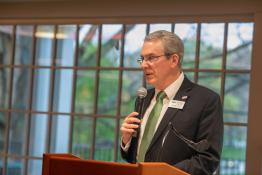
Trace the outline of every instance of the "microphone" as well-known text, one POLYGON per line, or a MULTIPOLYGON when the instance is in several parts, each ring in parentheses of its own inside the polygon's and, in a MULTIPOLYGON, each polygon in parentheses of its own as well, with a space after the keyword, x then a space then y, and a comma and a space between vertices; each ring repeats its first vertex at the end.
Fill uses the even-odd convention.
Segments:
MULTIPOLYGON (((137 91, 137 97, 138 97, 135 104, 135 112, 138 112, 139 113, 137 117, 137 118, 141 120, 142 118, 142 113, 144 101, 144 97, 145 98, 147 94, 147 90, 143 87, 140 87, 137 91)), ((140 131, 140 125, 141 127, 140 123, 139 126, 136 130, 136 131, 133 135, 133 137, 137 137, 140 131)))
POLYGON ((137 98, 138 96, 135 106, 135 112, 138 112, 139 114, 137 117, 140 119, 142 119, 142 115, 140 114, 142 114, 144 99, 145 98, 147 94, 147 90, 143 87, 140 87, 137 91, 137 98))
POLYGON ((196 152, 200 154, 210 156, 210 153, 206 152, 206 150, 208 150, 210 146, 210 143, 205 139, 202 140, 198 142, 195 142, 187 138, 177 131, 175 127, 173 126, 172 122, 169 122, 168 126, 169 128, 165 134, 163 139, 162 142, 162 149, 163 147, 166 139, 170 131, 171 131, 182 141, 188 146, 196 152))

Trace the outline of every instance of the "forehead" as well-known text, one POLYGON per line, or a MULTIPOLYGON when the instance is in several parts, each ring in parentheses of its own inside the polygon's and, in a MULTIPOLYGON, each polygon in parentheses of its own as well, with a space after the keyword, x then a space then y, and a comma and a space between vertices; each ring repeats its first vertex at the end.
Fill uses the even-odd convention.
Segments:
POLYGON ((156 54, 162 54, 164 51, 164 47, 162 41, 158 40, 154 41, 145 41, 142 48, 141 53, 141 55, 156 54))

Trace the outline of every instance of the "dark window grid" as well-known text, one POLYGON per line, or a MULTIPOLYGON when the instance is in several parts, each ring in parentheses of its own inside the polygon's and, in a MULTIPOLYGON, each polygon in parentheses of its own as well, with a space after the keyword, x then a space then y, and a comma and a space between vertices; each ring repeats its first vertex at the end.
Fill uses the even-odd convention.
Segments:
POLYGON ((198 82, 198 77, 200 58, 200 41, 201 37, 200 39, 201 35, 201 23, 197 23, 197 27, 196 38, 196 46, 195 61, 195 68, 194 81, 197 82, 198 82))
POLYGON ((226 65, 227 59, 226 61, 227 55, 227 49, 228 33, 228 23, 225 23, 224 28, 224 37, 222 59, 222 72, 221 81, 220 94, 221 94, 220 96, 222 104, 223 107, 224 105, 224 100, 225 90, 225 86, 226 70, 226 65))
MULTIPOLYGON (((90 70, 95 71, 99 70, 100 71, 112 71, 110 70, 117 71, 143 71, 139 68, 125 67, 121 66, 117 67, 83 67, 71 66, 73 67, 67 66, 47 66, 21 65, 12 66, 8 65, 9 66, 0 65, 0 68, 19 68, 38 69, 42 69, 59 70, 64 69, 76 71, 79 70, 90 70)), ((233 73, 240 74, 251 73, 251 70, 247 69, 223 69, 225 68, 218 69, 205 69, 191 68, 187 68, 183 69, 182 67, 183 71, 186 72, 194 72, 196 73, 201 72, 228 73, 233 73)), ((225 56, 226 58, 226 55, 225 56)))
MULTIPOLYGON (((26 137, 25 144, 26 142, 25 149, 25 155, 28 156, 29 154, 30 135, 31 123, 31 118, 32 116, 30 112, 28 115, 28 117, 26 130, 26 134, 27 133, 25 137, 26 137)), ((33 89, 34 73, 34 69, 30 69, 30 75, 29 96, 29 110, 33 109, 32 108, 33 94, 33 89)), ((33 37, 32 51, 31 56, 32 54, 31 65, 32 65, 36 64, 35 63, 36 41, 36 37, 33 37)), ((28 168, 28 159, 25 159, 25 163, 24 174, 27 174, 28 168)), ((36 30, 36 25, 34 25, 33 28, 33 36, 35 36, 36 30)))
MULTIPOLYGON (((150 31, 150 25, 148 22, 146 25, 146 35, 148 35, 150 31)), ((147 87, 145 76, 143 76, 143 81, 142 85, 145 87, 147 87)))
MULTIPOLYGON (((127 31, 128 33, 128 29, 125 24, 124 26, 123 24, 123 32, 122 36, 124 36, 121 38, 122 46, 120 56, 120 68, 123 68, 119 70, 119 76, 118 93, 117 110, 117 116, 116 114, 117 121, 116 119, 116 124, 115 133, 116 131, 115 145, 116 145, 114 149, 114 161, 117 161, 118 157, 118 150, 120 149, 118 145, 119 145, 120 132, 120 128, 121 122, 120 124, 120 119, 125 117, 127 116, 121 116, 121 99, 122 93, 123 75, 123 71, 126 70, 134 70, 141 71, 141 69, 139 68, 132 69, 128 69, 124 68, 124 56, 125 38, 127 31)), ((147 24, 147 34, 149 31, 149 24, 147 24)), ((144 85, 145 87, 145 76, 143 80, 144 85)))
POLYGON ((42 157, 30 156, 24 155, 20 155, 8 154, 5 153, 1 154, 1 157, 5 157, 13 159, 22 159, 27 161, 30 160, 42 160, 42 157))
MULTIPOLYGON (((98 104, 98 100, 99 82, 99 74, 100 70, 98 69, 96 69, 95 77, 95 86, 94 91, 95 89, 94 96, 94 106, 93 113, 96 114, 97 114, 98 104)), ((98 45, 96 61, 96 67, 100 67, 101 52, 102 32, 102 25, 101 23, 98 27, 98 45)), ((95 139, 96 132, 96 128, 97 118, 94 118, 93 123, 92 137, 92 141, 90 151, 89 157, 90 159, 94 159, 95 146, 96 138, 95 139)))
MULTIPOLYGON (((40 160, 41 162, 42 158, 42 157, 25 156, 19 156, 15 155, 3 154, 5 155, 1 155, 1 157, 3 156, 7 158, 5 159, 22 161, 23 162, 22 165, 23 163, 22 167, 23 165, 23 170, 21 174, 27 175, 29 173, 24 172, 28 170, 27 165, 28 167, 28 163, 27 164, 26 166, 26 162, 27 162, 31 161, 29 160, 37 160, 39 161, 40 160)), ((4 166, 5 170, 5 173, 7 173, 7 164, 5 168, 4 166)), ((5 175, 7 174, 2 174, 5 175)))
MULTIPOLYGON (((101 114, 97 114, 91 113, 87 114, 81 113, 69 113, 53 112, 37 112, 26 110, 22 111, 22 110, 19 111, 17 110, 12 113, 15 113, 27 114, 30 113, 31 115, 36 114, 34 115, 39 114, 53 115, 53 117, 56 117, 57 115, 78 116, 86 117, 101 118, 110 118, 115 119, 125 117, 123 116, 113 115, 101 114)), ((2 111, 0 110, 0 112, 4 112, 2 111)))
POLYGON ((150 31, 150 23, 147 23, 146 26, 146 35, 148 35, 150 31))
MULTIPOLYGON (((141 69, 140 68, 132 67, 126 67, 122 66, 116 67, 97 67, 99 66, 93 67, 88 67, 80 66, 82 67, 74 66, 48 66, 30 65, 0 65, 0 68, 19 68, 38 69, 67 69, 86 70, 117 70, 121 71, 125 70, 136 71, 141 71, 141 69)), ((211 72, 213 71, 218 72, 223 72, 221 71, 230 72, 237 72, 235 73, 242 72, 251 72, 251 70, 249 69, 226 69, 220 68, 222 69, 216 69, 190 68, 185 68, 184 71, 188 71, 211 72)))
MULTIPOLYGON (((20 155, 8 154, 4 153, 0 155, 3 157, 4 157, 4 156, 9 158, 20 159, 37 159, 39 160, 43 158, 41 157, 34 156, 24 155, 20 155)), ((224 125, 227 126, 234 126, 245 127, 249 126, 245 123, 241 123, 231 122, 225 122, 224 125)), ((92 116, 91 116, 87 117, 86 118, 94 119, 93 118, 92 116)), ((100 117, 103 118, 105 117, 100 117)))
POLYGON ((175 23, 172 23, 171 26, 171 32, 174 33, 175 29, 175 23))
POLYGON ((224 122, 224 125, 231 126, 243 126, 247 127, 249 125, 247 123, 233 122, 224 122))
MULTIPOLYGON (((72 101, 71 105, 70 122, 70 128, 69 135, 70 133, 69 140, 69 152, 72 153, 73 135, 74 118, 73 112, 74 114, 75 108, 75 103, 76 87, 77 74, 77 70, 75 69, 73 69, 73 78, 72 97, 71 101, 72 101)), ((79 31, 80 29, 79 24, 77 27, 75 37, 76 35, 76 45, 74 53, 74 66, 75 68, 77 64, 78 65, 78 59, 79 38, 79 31)))
POLYGON ((22 68, 39 69, 68 69, 85 70, 135 70, 139 71, 140 69, 141 68, 129 67, 125 67, 121 66, 117 67, 100 67, 96 66, 94 67, 90 67, 80 66, 82 67, 74 66, 47 66, 31 65, 0 65, 0 68, 22 68))
POLYGON ((67 113, 51 112, 39 112, 23 111, 16 112, 18 111, 14 112, 15 113, 27 114, 28 116, 28 113, 31 113, 31 115, 44 114, 49 115, 53 115, 53 118, 57 118, 58 115, 65 115, 71 117, 72 115, 74 119, 74 116, 84 117, 91 118, 101 118, 118 119, 122 119, 126 116, 111 115, 101 114, 90 114, 74 113, 67 113))
POLYGON ((91 116, 95 118, 101 118, 99 117, 108 118, 112 118, 116 119, 117 118, 121 118, 125 116, 114 115, 102 114, 95 113, 97 114, 93 113, 82 113, 68 112, 70 113, 62 112, 46 112, 40 111, 24 110, 15 109, 13 110, 4 110, 0 109, 0 112, 7 112, 5 113, 11 112, 15 113, 28 114, 30 113, 31 115, 40 114, 53 115, 51 116, 56 117, 56 115, 79 116, 84 116, 89 117, 91 116))
POLYGON ((232 73, 239 74, 250 74, 251 72, 251 70, 232 70, 218 69, 220 70, 216 69, 183 69, 184 72, 188 72, 201 73, 201 72, 203 73, 207 72, 205 73, 219 73, 228 74, 232 73))
MULTIPOLYGON (((10 125, 11 121, 11 112, 8 112, 7 115, 7 125, 5 134, 4 151, 5 154, 8 153, 9 143, 10 125)), ((12 48, 11 63, 13 66, 14 62, 15 53, 16 35, 16 25, 14 25, 12 33, 12 48)), ((2 174, 5 175, 7 171, 7 161, 8 157, 6 156, 4 156, 3 161, 3 165, 2 174)), ((11 90, 13 87, 13 82, 14 70, 15 69, 11 68, 10 73, 10 77, 9 86, 11 90)), ((9 94, 8 104, 8 108, 10 109, 12 105, 12 89, 9 94)))
MULTIPOLYGON (((223 56, 223 67, 222 71, 218 70, 200 70, 198 69, 199 62, 199 53, 198 54, 196 52, 196 61, 198 64, 194 64, 196 65, 196 69, 192 72, 195 72, 195 79, 197 82, 198 77, 197 73, 200 72, 222 72, 224 76, 224 77, 220 78, 223 80, 221 81, 225 81, 225 73, 250 73, 250 70, 233 70, 227 71, 229 70, 224 70, 225 68, 224 62, 225 62, 226 53, 224 51, 223 56), (197 60, 198 57, 198 62, 197 60)), ((99 68, 99 65, 97 65, 97 67, 93 68, 97 70, 97 74, 98 76, 99 72, 101 70, 113 70, 109 68, 103 69, 99 68)), ((138 70, 136 69, 132 69, 124 68, 120 66, 120 68, 112 69, 115 70, 120 70, 121 73, 124 70, 138 70)), ((71 69, 73 68, 75 72, 75 69, 79 69, 76 67, 77 68, 71 67, 62 67, 50 66, 55 68, 52 69, 67 68, 71 69)), ((239 125, 239 123, 225 123, 225 125, 230 125, 235 126, 233 125, 242 126, 244 125, 239 125)), ((11 79, 13 76, 13 68, 17 66, 10 66, 12 67, 11 72, 11 79)), ((199 25, 197 34, 198 33, 199 33, 198 36, 200 39, 200 25, 199 25)), ((95 112, 97 109, 97 98, 95 104, 96 106, 94 109, 95 112)), ((99 81, 98 79, 99 77, 97 76, 96 80, 97 82, 97 88, 98 86, 99 81)), ((95 115, 95 118, 99 117, 103 117, 105 116, 99 115, 95 115)), ((50 115, 55 113, 49 111, 48 114, 50 115)), ((100 31, 100 43, 101 41, 101 29, 100 31)), ((98 45, 100 45, 99 50, 101 50, 101 43, 98 45)), ((9 104, 10 104, 11 100, 9 96, 9 104)), ((191 70, 184 70, 189 72, 193 70, 191 70)), ((96 99, 98 94, 96 91, 96 97, 95 97, 96 99)), ((199 46, 197 48, 198 53, 199 51, 199 46)), ((224 50, 225 48, 225 40, 224 42, 224 50)), ((98 57, 98 61, 100 58, 100 54, 98 57)), ((224 86, 222 82, 220 86, 224 86)), ((6 149, 8 149, 8 147, 9 146, 5 146, 6 149)), ((13 45, 15 45, 15 41, 14 40, 13 45)), ((147 27, 147 30, 149 30, 149 27, 147 27)), ((10 81, 10 84, 12 84, 12 81, 10 81)), ((9 105, 9 109, 11 109, 10 106, 11 105, 9 105)), ((6 122, 9 124, 10 122, 11 121, 6 122)), ((94 125, 94 131, 95 129, 95 123, 94 125)), ((245 127, 248 124, 244 124, 245 127)), ((8 126, 8 132, 10 128, 8 126)), ((15 32, 13 32, 14 34, 12 35, 15 35, 15 32)), ((14 53, 14 48, 13 50, 13 55, 14 53)), ((12 64, 13 62, 14 58, 13 60, 12 58, 12 64)), ((6 158, 5 160, 5 165, 6 163, 6 158)), ((53 53, 55 54, 55 50, 53 53)), ((9 66, 5 66, 3 67, 7 67, 9 66)), ((119 94, 118 97, 119 98, 120 98, 119 94)), ((10 113, 8 113, 9 115, 10 117, 10 113)), ((41 66, 38 66, 38 67, 42 67, 41 66)), ((89 68, 85 68, 88 69, 89 71, 89 68)), ((12 110, 8 111, 11 112, 12 110)), ((121 59, 123 59, 122 56, 121 59)), ((42 66, 43 67, 45 67, 46 66, 42 66)), ((94 117, 94 115, 91 116, 94 117)), ((201 40, 196 40, 199 41, 201 40)), ((109 117, 111 116, 106 116, 109 117)), ((7 135, 8 138, 8 133, 7 135)), ((3 172, 5 171, 4 169, 3 172)), ((8 141, 7 144, 8 145, 8 141)))
MULTIPOLYGON (((122 81, 123 69, 120 68, 123 68, 124 48, 124 47, 126 27, 127 26, 123 25, 122 28, 121 48, 120 55, 120 67, 112 70, 119 70, 118 92, 117 97, 117 107, 116 112, 117 110, 116 116, 114 114, 113 118, 120 117, 121 96, 122 86, 122 81)), ((115 141, 114 151, 114 155, 113 157, 114 161, 117 161, 118 151, 119 137, 119 127, 120 125, 119 120, 115 120, 116 124, 115 131, 115 137, 114 141, 115 141)), ((95 109, 94 114, 98 113, 97 112, 98 98, 99 78, 98 74, 99 74, 100 69, 98 69, 97 72, 96 84, 97 86, 96 91, 95 102, 95 109)), ((96 119, 95 117, 94 122, 95 122, 93 130, 93 140, 92 145, 93 149, 91 149, 91 159, 94 159, 95 149, 95 137, 96 131, 96 119)), ((100 32, 99 37, 99 54, 98 59, 100 65, 101 57, 101 43, 102 29, 102 25, 99 31, 100 32)))
MULTIPOLYGON (((120 70, 119 73, 118 89, 117 100, 117 105, 116 116, 120 116, 121 114, 121 108, 120 110, 121 104, 122 89, 123 75, 123 70, 120 70)), ((116 124, 115 131, 116 135, 115 133, 114 156, 114 160, 116 163, 118 156, 118 147, 119 143, 120 131, 119 132, 120 125, 120 120, 115 120, 116 124)), ((123 67, 124 63, 124 53, 125 39, 125 35, 128 29, 127 29, 126 25, 122 25, 121 45, 120 56, 120 67, 123 67)))
MULTIPOLYGON (((50 87, 48 107, 48 112, 50 112, 53 110, 54 98, 54 94, 55 88, 54 90, 55 82, 55 71, 56 70, 52 69, 51 70, 50 87)), ((53 118, 51 114, 49 113, 48 116, 48 125, 47 136, 46 151, 49 152, 50 152, 51 146, 51 140, 52 140, 51 136, 52 132, 52 122, 53 122, 52 118, 53 118)), ((56 66, 56 62, 55 58, 57 57, 57 48, 58 42, 56 36, 52 42, 52 66, 56 66)), ((55 25, 55 26, 54 30, 55 36, 58 31, 58 25, 55 25)))

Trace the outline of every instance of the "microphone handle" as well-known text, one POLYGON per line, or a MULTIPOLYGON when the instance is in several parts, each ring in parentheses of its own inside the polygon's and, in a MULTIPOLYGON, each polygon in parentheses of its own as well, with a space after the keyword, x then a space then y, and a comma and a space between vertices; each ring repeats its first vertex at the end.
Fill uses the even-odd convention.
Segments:
POLYGON ((137 100, 135 107, 135 112, 138 112, 140 114, 136 117, 141 120, 142 118, 142 112, 143 108, 144 98, 138 97, 137 100))
MULTIPOLYGON (((137 118, 141 120, 142 118, 142 112, 143 108, 144 98, 140 97, 138 97, 136 102, 135 105, 135 112, 138 112, 139 113, 137 117, 137 118)), ((137 124, 140 126, 136 129, 136 131, 133 135, 133 137, 138 137, 140 130, 141 124, 137 124)))

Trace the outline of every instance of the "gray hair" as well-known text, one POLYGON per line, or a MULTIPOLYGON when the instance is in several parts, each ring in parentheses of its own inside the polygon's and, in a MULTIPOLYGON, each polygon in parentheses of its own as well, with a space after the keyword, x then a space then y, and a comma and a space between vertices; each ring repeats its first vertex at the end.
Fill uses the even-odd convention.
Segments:
POLYGON ((157 41, 161 41, 163 45, 165 54, 168 56, 169 56, 175 53, 179 56, 179 67, 181 67, 181 64, 184 53, 184 45, 181 39, 175 34, 171 32, 169 32, 165 30, 159 30, 152 33, 151 33, 145 37, 144 42, 157 41))

